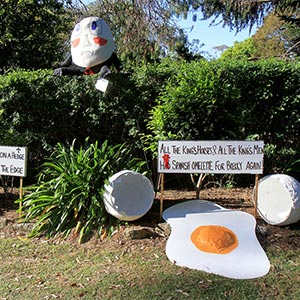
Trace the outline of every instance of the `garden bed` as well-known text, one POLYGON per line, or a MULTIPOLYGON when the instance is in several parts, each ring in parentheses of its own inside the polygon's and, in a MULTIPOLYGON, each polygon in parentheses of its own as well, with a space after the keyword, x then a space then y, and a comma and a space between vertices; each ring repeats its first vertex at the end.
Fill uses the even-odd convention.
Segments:
MULTIPOLYGON (((164 247, 168 234, 155 234, 154 238, 136 239, 132 239, 125 233, 125 229, 129 227, 137 227, 148 228, 155 230, 164 221, 159 219, 160 201, 160 195, 158 192, 153 205, 150 210, 144 217, 133 222, 129 222, 123 226, 109 239, 102 241, 96 236, 92 237, 84 246, 92 246, 100 243, 104 247, 121 247, 126 243, 135 244, 141 247, 159 246, 164 247)), ((265 250, 270 246, 286 250, 300 249, 300 222, 287 226, 277 226, 269 225, 258 216, 257 219, 257 235, 260 242, 265 250)), ((25 237, 30 230, 32 224, 23 224, 19 222, 18 205, 13 202, 19 197, 18 190, 12 189, 6 197, 2 190, 0 190, 0 238, 21 237, 25 237)), ((251 188, 211 188, 202 190, 200 194, 201 199, 212 201, 226 208, 244 211, 254 215, 254 209, 252 197, 253 191, 251 188)), ((195 199, 195 191, 171 190, 164 191, 164 198, 163 205, 164 209, 182 201, 191 200, 195 199)), ((77 242, 71 236, 65 242, 77 242)))

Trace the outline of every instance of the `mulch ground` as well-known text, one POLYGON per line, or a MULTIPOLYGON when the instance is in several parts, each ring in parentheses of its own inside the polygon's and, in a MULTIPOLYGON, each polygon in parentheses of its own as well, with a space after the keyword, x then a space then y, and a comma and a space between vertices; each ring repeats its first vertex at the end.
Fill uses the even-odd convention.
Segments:
MULTIPOLYGON (((286 226, 275 226, 268 224, 257 215, 257 237, 265 250, 271 245, 287 251, 300 248, 300 222, 286 226)), ((249 188, 232 188, 228 189, 222 188, 212 188, 202 190, 199 197, 204 200, 208 200, 216 203, 226 208, 244 211, 254 215, 253 193, 253 189, 249 188)), ((19 198, 18 191, 14 189, 6 196, 0 188, 0 238, 5 238, 21 236, 25 236, 29 229, 19 224, 19 216, 16 211, 18 208, 14 201, 19 198)), ((112 238, 105 241, 101 241, 96 237, 87 242, 87 246, 99 245, 109 247, 121 247, 127 243, 133 246, 142 247, 152 246, 164 247, 167 237, 152 239, 148 239, 138 240, 140 239, 129 240, 124 235, 124 227, 121 228, 112 238)), ((163 221, 159 219, 160 205, 160 194, 157 193, 156 198, 152 207, 148 213, 142 218, 134 222, 130 222, 128 226, 137 226, 154 227, 163 221)), ((165 190, 164 195, 163 208, 165 209, 182 201, 191 200, 195 199, 195 191, 171 190, 165 190)))

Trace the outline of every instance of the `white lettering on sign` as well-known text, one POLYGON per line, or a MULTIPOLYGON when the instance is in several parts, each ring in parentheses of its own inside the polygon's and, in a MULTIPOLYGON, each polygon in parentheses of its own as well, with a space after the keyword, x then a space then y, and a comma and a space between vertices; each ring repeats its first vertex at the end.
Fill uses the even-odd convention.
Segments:
POLYGON ((0 146, 0 175, 4 175, 21 177, 25 177, 26 175, 27 167, 26 169, 27 163, 27 148, 25 147, 0 146))
POLYGON ((158 173, 214 173, 225 174, 229 173, 246 174, 263 174, 263 169, 264 141, 159 141, 158 146, 158 173))

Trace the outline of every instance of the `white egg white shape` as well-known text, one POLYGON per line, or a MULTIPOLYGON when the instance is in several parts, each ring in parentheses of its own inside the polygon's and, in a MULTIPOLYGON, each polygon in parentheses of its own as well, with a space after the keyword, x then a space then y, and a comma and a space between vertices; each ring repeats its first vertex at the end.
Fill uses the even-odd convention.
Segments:
POLYGON ((190 200, 192 201, 183 202, 166 209, 163 214, 163 218, 171 225, 171 234, 166 245, 166 254, 169 260, 177 265, 220 275, 225 277, 237 279, 248 279, 260 277, 266 275, 269 271, 270 267, 270 263, 255 234, 256 221, 253 216, 245 212, 226 209, 216 204, 209 201, 199 200, 190 200), (201 251, 193 244, 190 237, 192 233, 198 226, 211 225, 223 226, 234 232, 238 239, 238 245, 234 250, 227 254, 216 254, 201 251))

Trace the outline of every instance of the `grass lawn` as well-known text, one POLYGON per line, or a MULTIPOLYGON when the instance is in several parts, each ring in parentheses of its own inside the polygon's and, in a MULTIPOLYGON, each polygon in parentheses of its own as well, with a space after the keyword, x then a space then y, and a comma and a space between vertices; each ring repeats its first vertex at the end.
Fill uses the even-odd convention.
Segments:
POLYGON ((53 240, 46 241, 41 239, 31 240, 15 238, 0 238, 0 245, 1 266, 0 271, 0 300, 55 299, 139 299, 152 300, 217 299, 246 300, 257 299, 300 299, 300 250, 287 251, 271 245, 266 251, 271 263, 271 269, 268 275, 260 278, 248 280, 236 280, 176 266, 171 263, 166 257, 164 248, 166 240, 161 238, 142 240, 123 240, 113 236, 112 240, 101 242, 97 238, 79 247, 76 242, 53 240))
MULTIPOLYGON (((264 234, 258 237, 271 263, 270 272, 264 277, 248 280, 236 280, 185 268, 174 265, 166 258, 165 247, 167 238, 163 237, 148 239, 133 240, 125 237, 121 230, 110 239, 106 239, 102 242, 96 236, 84 244, 78 245, 76 238, 66 240, 24 239, 25 233, 14 227, 18 224, 14 205, 1 200, 0 211, 0 300, 31 300, 54 299, 70 300, 74 299, 91 300, 103 299, 162 300, 199 300, 206 299, 213 300, 217 299, 244 300, 275 300, 300 299, 300 228, 299 223, 284 227, 268 225, 258 218, 258 225, 264 229, 264 234), (7 226, 1 227, 4 219, 7 226)), ((241 209, 253 213, 252 194, 252 189, 210 189, 202 193, 203 199, 208 199, 232 209, 241 209)), ((183 193, 176 191, 176 196, 182 199, 188 199, 194 196, 183 193)), ((159 210, 159 203, 156 202, 153 210, 157 216, 159 210)), ((149 226, 153 217, 152 215, 145 223, 149 226)))

